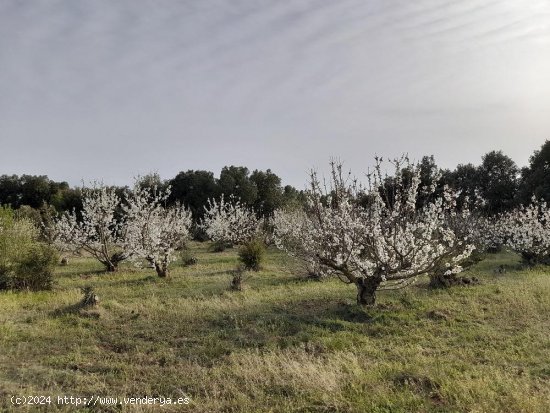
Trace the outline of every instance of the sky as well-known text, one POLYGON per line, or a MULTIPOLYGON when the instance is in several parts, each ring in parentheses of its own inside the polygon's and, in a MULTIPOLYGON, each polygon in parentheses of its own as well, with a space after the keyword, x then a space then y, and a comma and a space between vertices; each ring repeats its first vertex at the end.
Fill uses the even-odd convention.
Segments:
POLYGON ((406 152, 414 160, 433 153, 439 166, 452 168, 461 162, 479 164, 482 155, 491 150, 502 150, 523 167, 531 154, 550 138, 550 0, 451 1, 333 0, 0 0, 0 174, 47 174, 50 178, 76 184, 98 178, 109 184, 131 184, 135 175, 156 172, 166 179, 185 169, 204 169, 218 173, 224 165, 243 165, 252 170, 270 168, 287 183, 303 189, 309 169, 328 170, 329 159, 337 157, 357 175, 372 167, 374 155, 394 158, 406 152))

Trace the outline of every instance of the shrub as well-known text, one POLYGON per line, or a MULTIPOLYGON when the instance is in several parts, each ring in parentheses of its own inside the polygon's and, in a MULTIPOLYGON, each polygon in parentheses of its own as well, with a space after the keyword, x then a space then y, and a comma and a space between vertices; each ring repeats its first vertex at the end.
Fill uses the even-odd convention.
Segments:
POLYGON ((26 219, 16 219, 14 213, 10 208, 0 207, 0 275, 12 272, 15 268, 17 263, 28 249, 35 241, 38 235, 38 231, 31 221, 26 219))
POLYGON ((190 253, 190 251, 186 249, 182 249, 180 252, 180 258, 183 266, 189 266, 194 265, 197 263, 197 259, 194 255, 190 253))
POLYGON ((234 247, 232 246, 234 245, 225 241, 214 241, 209 247, 209 251, 214 252, 224 252, 226 249, 234 247))
POLYGON ((230 283, 230 289, 234 291, 242 291, 242 286, 244 275, 243 277, 244 271, 244 267, 240 266, 235 269, 235 270, 231 272, 232 277, 230 283))
POLYGON ((10 208, 0 208, 0 289, 37 290, 50 289, 53 281, 53 270, 58 260, 57 252, 51 247, 38 241, 38 230, 32 222, 25 218, 18 218, 10 208))
POLYGON ((239 258, 244 267, 244 269, 248 270, 259 271, 265 254, 265 246, 262 241, 257 239, 253 239, 240 247, 238 252, 239 258))
POLYGON ((229 288, 233 291, 242 291, 244 286, 244 282, 249 278, 250 273, 248 272, 243 264, 239 264, 234 270, 230 272, 231 276, 230 284, 229 288))
POLYGON ((92 286, 87 286, 80 289, 83 295, 83 297, 79 304, 79 306, 83 308, 96 306, 99 302, 99 298, 96 294, 92 286))
POLYGON ((36 243, 29 248, 16 266, 15 271, 7 277, 6 283, 8 289, 37 291, 40 290, 48 290, 52 288, 53 280, 53 271, 59 259, 57 251, 52 247, 46 244, 40 243, 36 243))

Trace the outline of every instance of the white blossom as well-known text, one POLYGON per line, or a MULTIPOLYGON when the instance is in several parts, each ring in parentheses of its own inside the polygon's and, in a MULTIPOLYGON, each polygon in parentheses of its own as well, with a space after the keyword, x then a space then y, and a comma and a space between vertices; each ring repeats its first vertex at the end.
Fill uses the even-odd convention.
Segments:
POLYGON ((521 206, 507 213, 500 215, 494 223, 494 232, 501 241, 514 250, 522 254, 523 258, 527 261, 532 263, 549 261, 550 257, 550 211, 545 201, 534 198, 528 206, 521 206))
POLYGON ((221 200, 209 199, 205 209, 205 213, 201 225, 210 239, 215 242, 227 244, 241 244, 248 241, 256 235, 259 231, 261 222, 257 217, 253 210, 248 208, 237 199, 231 198, 227 202, 222 194, 221 200))
POLYGON ((392 176, 383 175, 380 162, 378 158, 376 167, 369 177, 369 185, 364 189, 356 181, 344 176, 341 164, 332 163, 332 172, 329 189, 323 187, 315 173, 311 174, 310 189, 306 192, 307 204, 305 210, 289 212, 277 211, 273 219, 275 241, 277 246, 286 250, 291 254, 314 261, 332 270, 344 281, 355 284, 358 289, 358 302, 362 304, 374 304, 374 292, 380 288, 399 288, 410 284, 420 275, 448 265, 451 271, 460 271, 458 264, 472 253, 475 246, 467 241, 467 234, 459 234, 449 223, 449 217, 456 212, 456 195, 445 187, 442 195, 436 197, 434 184, 427 188, 420 188, 420 168, 403 159, 394 162, 395 170, 392 176), (416 206, 420 195, 426 195, 426 191, 431 192, 422 206, 416 206))
POLYGON ((174 253, 177 247, 181 246, 182 242, 189 238, 189 229, 192 223, 191 212, 179 204, 173 207, 165 207, 166 201, 170 194, 170 187, 165 191, 160 191, 155 188, 142 187, 137 183, 132 192, 128 194, 126 203, 123 208, 126 215, 127 225, 124 244, 132 259, 139 267, 144 259, 153 266, 159 276, 164 277, 168 275, 169 263, 175 260, 174 253))
POLYGON ((116 217, 116 211, 121 201, 114 189, 97 182, 90 188, 82 188, 83 206, 80 220, 75 211, 63 214, 54 224, 55 232, 55 245, 62 250, 77 252, 84 251, 90 254, 100 261, 110 271, 116 271, 119 262, 129 257, 123 249, 123 239, 125 228, 124 217, 116 217))

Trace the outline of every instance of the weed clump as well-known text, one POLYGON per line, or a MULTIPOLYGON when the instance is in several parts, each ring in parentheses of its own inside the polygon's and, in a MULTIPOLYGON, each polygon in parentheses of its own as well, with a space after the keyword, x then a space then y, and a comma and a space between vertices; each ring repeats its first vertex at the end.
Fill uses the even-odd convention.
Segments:
POLYGON ((180 254, 180 255, 182 266, 186 267, 189 266, 197 264, 198 260, 197 259, 194 255, 190 253, 188 249, 183 249, 180 254))
POLYGON ((264 258, 266 250, 264 243, 260 240, 256 239, 253 239, 242 245, 239 249, 238 256, 239 254, 239 260, 242 264, 246 270, 259 271, 261 268, 261 264, 264 258))

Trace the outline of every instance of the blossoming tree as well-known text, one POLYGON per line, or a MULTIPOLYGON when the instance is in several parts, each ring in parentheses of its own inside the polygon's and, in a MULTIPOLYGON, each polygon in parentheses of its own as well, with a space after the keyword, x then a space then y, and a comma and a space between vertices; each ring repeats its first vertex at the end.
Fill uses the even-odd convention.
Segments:
POLYGON ((222 195, 221 199, 218 201, 210 199, 205 207, 205 212, 203 220, 201 224, 209 238, 216 243, 233 245, 238 244, 242 244, 253 238, 259 230, 260 222, 252 209, 248 208, 237 199, 231 198, 227 201, 222 195))
POLYGON ((472 253, 464 257, 461 261, 457 262, 454 270, 446 267, 446 263, 441 267, 429 272, 430 284, 431 287, 448 287, 453 285, 470 284, 479 280, 475 277, 468 277, 460 275, 463 269, 467 269, 478 263, 484 258, 487 251, 495 246, 495 242, 493 227, 491 219, 481 214, 479 209, 469 210, 469 200, 466 198, 462 200, 463 206, 460 211, 446 215, 446 225, 454 232, 455 236, 474 247, 472 253))
POLYGON ((84 251, 90 254, 103 264, 108 271, 116 271, 120 262, 128 258, 128 254, 122 249, 125 226, 124 219, 116 216, 116 211, 120 204, 120 199, 117 195, 114 188, 110 188, 95 182, 91 188, 83 188, 82 192, 83 198, 83 207, 80 220, 75 211, 63 214, 54 224, 55 244, 62 250, 77 252, 84 251))
POLYGON ((170 207, 164 206, 170 194, 170 187, 162 192, 155 187, 145 187, 138 182, 127 197, 126 203, 123 207, 127 222, 124 243, 125 249, 130 254, 131 258, 137 265, 141 265, 142 260, 149 262, 155 269, 159 277, 167 277, 169 273, 169 263, 175 260, 174 253, 177 247, 181 246, 182 242, 189 238, 189 229, 192 223, 191 212, 181 205, 170 207))
POLYGON ((507 246, 520 253, 526 263, 531 264, 541 263, 550 264, 550 210, 544 201, 533 198, 530 204, 526 206, 522 206, 499 216, 495 223, 496 232, 507 246))
POLYGON ((446 187, 441 195, 436 195, 435 185, 420 188, 420 169, 405 158, 392 162, 395 168, 392 177, 382 173, 381 160, 377 158, 375 170, 369 175, 368 184, 364 189, 357 181, 343 175, 342 165, 333 162, 329 189, 322 184, 315 173, 311 174, 310 187, 307 193, 307 207, 302 211, 291 213, 278 212, 274 218, 275 244, 291 253, 332 270, 344 282, 354 284, 357 289, 357 303, 361 305, 374 305, 377 290, 400 288, 411 284, 420 275, 446 266, 448 272, 460 272, 458 263, 470 255, 474 247, 461 235, 454 232, 448 223, 447 217, 457 213, 455 198, 446 187), (420 196, 425 200, 419 207, 417 203, 420 196))

